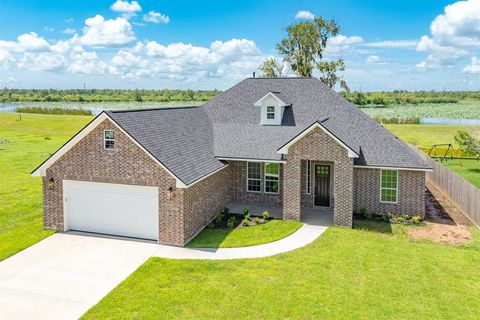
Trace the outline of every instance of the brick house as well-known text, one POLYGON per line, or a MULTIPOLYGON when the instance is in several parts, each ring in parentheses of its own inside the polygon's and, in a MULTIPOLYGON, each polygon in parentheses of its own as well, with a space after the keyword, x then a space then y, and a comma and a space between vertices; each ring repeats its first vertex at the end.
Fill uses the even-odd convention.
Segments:
POLYGON ((32 173, 43 178, 44 227, 61 231, 75 230, 150 239, 167 244, 184 245, 201 230, 224 208, 233 203, 280 206, 283 219, 301 220, 302 208, 331 208, 335 225, 351 227, 353 212, 364 209, 380 214, 391 212, 424 215, 424 194, 425 172, 432 169, 400 140, 343 98, 314 78, 247 78, 201 107, 167 108, 102 112, 32 173))

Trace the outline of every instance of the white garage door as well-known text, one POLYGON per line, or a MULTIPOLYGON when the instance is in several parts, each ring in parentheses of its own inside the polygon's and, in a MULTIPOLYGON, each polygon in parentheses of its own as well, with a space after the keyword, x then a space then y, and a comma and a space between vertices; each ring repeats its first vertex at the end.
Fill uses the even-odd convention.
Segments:
POLYGON ((65 216, 66 230, 73 230, 131 237, 158 240, 158 187, 151 187, 100 183, 65 180, 63 185, 65 201, 65 216))

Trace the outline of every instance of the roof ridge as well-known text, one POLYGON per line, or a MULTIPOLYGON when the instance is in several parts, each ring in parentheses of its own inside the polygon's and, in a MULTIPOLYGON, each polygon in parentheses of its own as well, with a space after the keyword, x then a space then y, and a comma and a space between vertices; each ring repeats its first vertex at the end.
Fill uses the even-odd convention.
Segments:
POLYGON ((194 109, 199 107, 201 106, 180 106, 178 107, 160 107, 152 108, 132 109, 127 109, 121 110, 123 109, 115 110, 106 110, 107 112, 114 113, 125 113, 132 112, 151 111, 161 110, 186 109, 194 109))

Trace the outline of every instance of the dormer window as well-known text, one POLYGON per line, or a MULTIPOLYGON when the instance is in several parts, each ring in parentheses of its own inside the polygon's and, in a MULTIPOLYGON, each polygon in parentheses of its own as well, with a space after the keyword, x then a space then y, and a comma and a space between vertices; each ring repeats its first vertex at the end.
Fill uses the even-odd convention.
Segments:
POLYGON ((286 102, 285 103, 286 97, 277 91, 271 91, 267 93, 257 101, 255 102, 254 106, 260 107, 260 121, 262 125, 281 125, 284 112, 286 106, 292 106, 292 103, 286 102))
POLYGON ((275 107, 273 106, 267 106, 266 115, 267 115, 267 119, 272 120, 270 119, 275 119, 275 107))

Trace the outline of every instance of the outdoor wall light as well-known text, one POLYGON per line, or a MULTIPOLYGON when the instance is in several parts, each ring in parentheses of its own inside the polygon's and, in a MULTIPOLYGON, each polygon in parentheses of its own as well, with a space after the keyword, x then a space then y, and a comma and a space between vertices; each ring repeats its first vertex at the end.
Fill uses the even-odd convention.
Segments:
POLYGON ((54 187, 54 178, 49 178, 48 181, 47 185, 48 189, 52 190, 54 187))
POLYGON ((173 187, 169 187, 167 190, 167 199, 170 200, 173 198, 174 198, 173 187))

